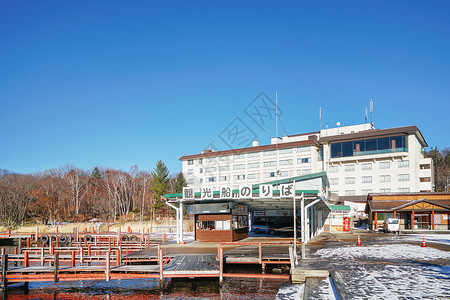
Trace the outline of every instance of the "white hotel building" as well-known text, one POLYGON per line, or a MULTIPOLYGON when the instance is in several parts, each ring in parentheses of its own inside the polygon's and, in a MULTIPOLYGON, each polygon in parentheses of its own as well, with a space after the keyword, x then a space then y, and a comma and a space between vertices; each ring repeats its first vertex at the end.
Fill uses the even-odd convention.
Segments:
POLYGON ((316 132, 273 138, 270 145, 260 145, 255 140, 252 147, 220 151, 206 150, 199 154, 187 155, 180 158, 182 162, 182 171, 190 187, 194 187, 198 191, 203 187, 211 187, 216 190, 223 185, 232 185, 234 190, 240 185, 248 185, 325 171, 329 181, 329 201, 350 205, 354 211, 363 212, 368 193, 396 193, 431 192, 433 184, 433 171, 432 160, 423 156, 423 149, 427 144, 418 128, 413 126, 385 129, 375 129, 369 124, 362 124, 326 129, 316 132))

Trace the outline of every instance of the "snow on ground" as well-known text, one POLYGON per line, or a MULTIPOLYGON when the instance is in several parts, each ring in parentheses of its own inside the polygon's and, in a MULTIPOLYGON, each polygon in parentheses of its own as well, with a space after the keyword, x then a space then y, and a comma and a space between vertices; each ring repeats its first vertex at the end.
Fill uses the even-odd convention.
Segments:
POLYGON ((304 284, 299 284, 283 283, 278 292, 275 299, 278 300, 299 300, 303 299, 304 284))
MULTIPOLYGON (((340 272, 345 282, 345 290, 353 295, 350 299, 425 299, 450 298, 450 252, 440 250, 429 247, 423 248, 419 246, 404 244, 387 244, 374 246, 326 248, 318 250, 315 255, 321 258, 330 268, 340 272)), ((318 291, 312 299, 328 299, 327 294, 320 291, 330 289, 330 284, 324 282, 319 287, 318 291)))
POLYGON ((424 235, 418 234, 406 234, 408 235, 403 235, 399 236, 402 240, 407 241, 423 242, 422 241, 423 237, 425 237, 426 242, 430 242, 444 244, 450 245, 450 234, 422 234, 424 235))
POLYGON ((323 258, 332 257, 346 260, 353 259, 367 258, 376 259, 401 259, 424 260, 434 260, 445 259, 450 260, 450 252, 440 250, 429 247, 423 247, 405 244, 388 244, 390 245, 360 246, 333 248, 327 248, 318 250, 315 254, 323 258))

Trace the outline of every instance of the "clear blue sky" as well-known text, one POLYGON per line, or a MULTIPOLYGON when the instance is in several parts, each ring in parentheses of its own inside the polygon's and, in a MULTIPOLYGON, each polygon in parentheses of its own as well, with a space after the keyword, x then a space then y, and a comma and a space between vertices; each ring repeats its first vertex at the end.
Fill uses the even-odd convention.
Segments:
POLYGON ((266 123, 261 130, 245 113, 245 109, 262 91, 274 100, 277 90, 280 109, 279 135, 317 131, 319 127, 319 106, 323 109, 323 126, 339 121, 344 125, 364 123, 364 109, 373 97, 375 128, 417 125, 430 146, 441 148, 450 147, 450 1, 207 1, 0 1, 0 168, 22 173, 41 171, 69 163, 85 169, 101 166, 127 170, 136 163, 141 170, 153 169, 157 160, 162 159, 173 172, 181 171, 181 155, 198 153, 212 141, 219 150, 228 148, 220 139, 220 134, 236 118, 246 124, 265 145, 275 133, 274 122, 266 123))

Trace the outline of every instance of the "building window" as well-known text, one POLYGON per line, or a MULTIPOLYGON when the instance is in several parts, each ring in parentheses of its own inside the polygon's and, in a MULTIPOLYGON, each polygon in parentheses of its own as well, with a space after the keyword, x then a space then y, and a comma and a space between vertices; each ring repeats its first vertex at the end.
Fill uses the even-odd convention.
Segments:
POLYGON ((209 182, 215 182, 216 180, 216 178, 214 177, 208 177, 207 180, 209 182))
POLYGON ((194 184, 194 179, 188 179, 187 183, 190 184, 194 184))
POLYGON ((228 165, 224 166, 219 166, 219 171, 229 171, 230 170, 230 166, 228 165))
POLYGON ((297 152, 302 153, 306 152, 310 152, 310 147, 298 147, 297 150, 297 152))
POLYGON ((355 165, 351 164, 353 165, 345 165, 345 170, 346 172, 355 171, 355 165))
POLYGON ((305 158, 298 158, 297 163, 300 164, 310 163, 311 162, 311 158, 309 157, 305 158))
POLYGON ((287 159, 285 160, 280 160, 279 163, 280 166, 285 165, 291 165, 293 164, 293 160, 291 159, 287 159))
POLYGON ((233 158, 236 159, 244 159, 245 157, 245 155, 243 154, 237 154, 233 155, 233 158))
POLYGON ((237 180, 244 180, 245 178, 245 174, 239 174, 241 175, 237 175, 237 180))
POLYGON ((210 157, 205 159, 206 163, 209 163, 217 161, 216 160, 216 158, 214 157, 210 157))
POLYGON ((363 189, 362 192, 362 194, 367 194, 372 193, 372 189, 363 189))
POLYGON ((289 175, 288 171, 284 171, 280 172, 280 174, 281 177, 285 177, 289 176, 289 175))
POLYGON ((194 160, 192 159, 190 160, 188 160, 188 165, 193 165, 194 164, 194 160))
POLYGON ((277 172, 269 172, 268 175, 268 177, 275 177, 276 173, 277 172))
POLYGON ((431 168, 430 164, 422 164, 418 167, 421 169, 431 169, 431 168))
POLYGON ((410 174, 399 174, 398 177, 398 181, 409 181, 410 179, 410 174))
POLYGON ((276 161, 268 161, 264 162, 264 167, 271 167, 276 166, 276 161))
POLYGON ((380 189, 380 193, 390 193, 391 191, 391 189, 389 188, 382 188, 384 189, 380 189))
POLYGON ((355 190, 345 190, 345 196, 354 196, 355 194, 355 190))
POLYGON ((245 164, 238 164, 233 166, 233 170, 238 170, 245 169, 245 164))
POLYGON ((388 161, 386 162, 380 162, 379 167, 379 169, 390 169, 390 162, 388 161))
POLYGON ((200 178, 199 181, 201 183, 203 183, 203 178, 200 178))
POLYGON ((205 172, 208 173, 216 172, 217 168, 215 167, 207 167, 209 168, 205 168, 205 172))
POLYGON ((380 182, 389 182, 391 181, 390 176, 391 175, 380 175, 380 182))
POLYGON ((256 163, 248 163, 247 167, 250 169, 251 168, 258 168, 260 167, 260 163, 258 162, 254 162, 256 163))
POLYGON ((264 156, 272 156, 276 154, 276 151, 274 150, 268 150, 270 151, 266 151, 262 152, 264 153, 264 156))
POLYGON ((410 188, 399 188, 398 191, 402 193, 409 193, 410 192, 410 188))
POLYGON ((420 182, 431 182, 431 177, 421 177, 420 180, 420 182))
POLYGON ((345 180, 345 184, 355 184, 355 177, 346 177, 345 180))
POLYGON ((219 179, 219 181, 227 181, 227 176, 220 176, 219 179))
POLYGON ((203 168, 200 168, 199 171, 199 173, 203 173, 203 168))
POLYGON ((247 156, 249 158, 255 157, 259 157, 260 156, 260 152, 251 152, 253 153, 248 153, 247 156))
POLYGON ((254 173, 250 174, 249 173, 247 178, 250 179, 256 179, 256 174, 254 173))
POLYGON ((338 185, 338 178, 330 178, 329 181, 330 185, 338 185))
POLYGON ((364 171, 367 170, 372 170, 372 163, 364 163, 360 166, 362 166, 362 170, 364 171))
POLYGON ((287 148, 289 149, 283 149, 279 150, 279 153, 282 154, 289 154, 293 152, 293 149, 291 148, 287 148))
POLYGON ((362 179, 362 183, 372 183, 372 176, 363 176, 362 179))
POLYGON ((231 158, 228 156, 221 156, 217 159, 220 161, 227 161, 231 158))
POLYGON ((329 166, 328 171, 330 173, 337 173, 338 171, 338 166, 329 166))
POLYGON ((404 168, 409 167, 409 160, 402 160, 398 161, 398 168, 404 168))
POLYGON ((312 173, 312 170, 310 169, 303 169, 302 171, 302 175, 307 175, 312 173))
POLYGON ((199 164, 202 164, 203 163, 203 159, 201 157, 199 160, 199 164))
POLYGON ((188 169, 188 174, 194 174, 194 170, 192 169, 188 169))
POLYGON ((347 142, 335 143, 331 144, 331 158, 347 157, 354 156, 369 155, 385 153, 400 152, 407 152, 406 136, 394 136, 392 137, 378 138, 353 141, 347 142))

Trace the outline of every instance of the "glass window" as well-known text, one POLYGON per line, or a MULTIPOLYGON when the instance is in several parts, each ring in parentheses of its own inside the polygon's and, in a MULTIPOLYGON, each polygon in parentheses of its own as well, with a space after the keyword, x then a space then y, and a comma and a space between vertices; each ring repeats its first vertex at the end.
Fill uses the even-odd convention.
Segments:
POLYGON ((248 163, 247 167, 250 169, 251 168, 258 168, 260 167, 260 163, 258 162, 254 162, 256 163, 248 163))
POLYGON ((307 175, 312 173, 312 170, 310 169, 303 169, 302 171, 302 175, 307 175))
POLYGON ((375 139, 370 139, 365 141, 365 145, 366 151, 376 151, 377 149, 377 140, 375 139))
POLYGON ((392 142, 392 148, 396 149, 399 148, 406 148, 406 145, 405 140, 406 142, 405 136, 396 136, 391 138, 392 142))
POLYGON ((409 193, 410 192, 410 188, 399 188, 398 191, 402 193, 409 193))
POLYGON ((390 175, 380 175, 380 182, 390 182, 390 175))
POLYGON ((391 189, 389 188, 382 188, 381 190, 380 188, 380 193, 390 193, 391 191, 391 189))
POLYGON ((233 170, 236 170, 245 169, 245 164, 238 164, 233 166, 233 170))
POLYGON ((264 167, 269 167, 276 166, 276 161, 268 161, 264 162, 264 167))
POLYGON ((389 169, 390 167, 390 162, 388 161, 386 162, 380 162, 379 167, 381 169, 389 169))
POLYGON ((245 158, 244 154, 236 154, 232 156, 234 157, 232 158, 237 159, 244 159, 245 158))
POLYGON ((250 179, 256 179, 256 174, 254 173, 250 174, 248 174, 247 178, 250 179))
POLYGON ((360 166, 362 166, 362 170, 372 170, 372 163, 364 163, 360 166))
POLYGON ((189 169, 188 172, 188 174, 194 174, 194 170, 193 169, 189 169))
POLYGON ((330 185, 338 185, 338 178, 330 178, 329 181, 330 185))
POLYGON ((227 180, 227 176, 220 176, 219 179, 219 181, 226 181, 227 180))
POLYGON ((410 179, 410 174, 399 174, 398 177, 398 181, 409 181, 410 179))
POLYGON ((309 157, 305 158, 298 158, 297 163, 300 164, 310 163, 311 162, 311 158, 309 157))
POLYGON ((345 142, 343 143, 342 144, 342 152, 344 157, 352 156, 353 154, 353 142, 345 142))
POLYGON ((308 152, 310 151, 310 147, 298 147, 297 150, 297 152, 308 152))
POLYGON ((355 177, 346 177, 345 180, 345 184, 354 184, 355 182, 355 177))
POLYGON ((337 173, 338 171, 338 166, 329 166, 328 171, 330 173, 337 173))
POLYGON ((230 166, 228 165, 224 166, 219 166, 219 171, 229 171, 230 170, 230 166))
POLYGON ((221 156, 217 159, 220 161, 227 161, 231 158, 228 156, 221 156))
POLYGON ((355 165, 351 164, 352 165, 345 165, 345 170, 346 172, 355 171, 355 165))
POLYGON ((247 155, 249 158, 254 157, 259 157, 260 156, 260 152, 251 152, 253 153, 248 153, 248 155, 247 155))
POLYGON ((400 160, 402 161, 398 161, 398 168, 404 168, 409 167, 409 160, 400 160))
POLYGON ((217 168, 216 170, 216 167, 207 167, 209 168, 205 168, 205 170, 207 173, 216 172, 217 168))
POLYGON ((188 179, 187 183, 190 184, 194 184, 194 179, 188 179))
POLYGON ((345 196, 354 196, 355 194, 355 190, 345 190, 345 196))
POLYGON ((188 165, 193 165, 194 164, 194 160, 192 159, 190 160, 188 160, 188 165))
POLYGON ((372 183, 372 176, 363 176, 362 179, 362 183, 372 183))
POLYGON ((237 175, 237 180, 244 180, 245 178, 245 174, 239 174, 241 175, 237 175))
POLYGON ((291 159, 287 159, 285 160, 280 160, 279 163, 280 166, 285 165, 291 165, 293 164, 293 160, 291 159))
POLYGON ((282 154, 289 154, 293 152, 293 149, 291 148, 287 148, 289 149, 283 149, 279 150, 279 153, 282 154))
POLYGON ((367 194, 372 193, 372 189, 363 189, 362 192, 363 194, 367 194))
POLYGON ((335 144, 331 144, 331 156, 332 158, 337 157, 342 157, 342 143, 337 143, 335 144))
POLYGON ((276 151, 274 150, 270 150, 268 151, 264 151, 264 156, 271 156, 276 154, 276 151))
POLYGON ((378 150, 380 150, 391 149, 390 140, 390 138, 388 137, 384 138, 379 138, 378 141, 378 150))
POLYGON ((201 221, 201 230, 215 230, 216 226, 215 225, 215 221, 201 221))

